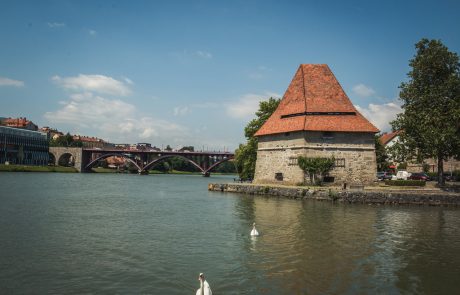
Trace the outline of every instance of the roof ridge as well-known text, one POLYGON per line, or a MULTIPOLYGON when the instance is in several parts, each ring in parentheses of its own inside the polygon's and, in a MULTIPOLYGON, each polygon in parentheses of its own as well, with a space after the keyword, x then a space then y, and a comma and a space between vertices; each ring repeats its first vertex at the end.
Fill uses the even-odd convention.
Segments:
POLYGON ((301 64, 288 87, 278 107, 272 115, 254 135, 258 136, 286 132, 307 130, 314 131, 372 132, 375 133, 379 130, 372 124, 356 109, 333 73, 327 64, 301 64))

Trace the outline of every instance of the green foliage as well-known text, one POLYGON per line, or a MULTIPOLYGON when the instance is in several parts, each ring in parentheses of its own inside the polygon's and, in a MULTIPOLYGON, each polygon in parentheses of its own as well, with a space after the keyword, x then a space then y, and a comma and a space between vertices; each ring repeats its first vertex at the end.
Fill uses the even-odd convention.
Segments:
POLYGON ((397 167, 398 170, 406 170, 407 168, 407 162, 402 162, 404 163, 399 163, 397 167))
POLYGON ((385 184, 387 185, 394 186, 425 186, 426 184, 426 182, 422 180, 385 180, 385 184))
POLYGON ((388 156, 384 145, 382 145, 379 139, 381 135, 382 134, 377 134, 379 135, 375 135, 375 149, 376 153, 377 167, 378 171, 384 171, 388 169, 389 165, 388 161, 388 156))
POLYGON ((235 162, 237 167, 237 171, 241 179, 252 179, 254 178, 257 153, 258 140, 254 135, 278 107, 280 100, 271 97, 266 101, 261 101, 259 104, 259 110, 255 113, 256 117, 248 123, 244 130, 247 140, 246 144, 240 144, 238 148, 235 152, 235 162))
POLYGON ((172 151, 172 149, 169 144, 168 144, 165 149, 167 151, 172 151))
POLYGON ((49 146, 54 147, 82 147, 83 145, 82 141, 80 140, 74 140, 72 135, 69 134, 71 133, 66 133, 68 134, 59 137, 54 140, 52 139, 50 139, 49 146))
POLYGON ((309 175, 310 179, 310 183, 315 184, 321 184, 323 176, 329 172, 334 167, 335 161, 334 157, 330 158, 310 158, 302 156, 298 156, 298 165, 305 173, 309 175))
MULTIPOLYGON (((404 157, 415 160, 420 163, 427 158, 436 158, 438 162, 438 172, 442 175, 443 171, 443 161, 453 156, 460 157, 460 67, 458 55, 451 51, 438 40, 423 39, 415 45, 417 52, 410 62, 411 70, 408 74, 409 81, 401 84, 400 98, 403 102, 402 106, 404 113, 398 115, 395 121, 391 122, 393 130, 404 130, 400 134, 401 144, 407 148, 401 152, 404 157)), ((442 176, 437 182, 444 183, 442 176)))

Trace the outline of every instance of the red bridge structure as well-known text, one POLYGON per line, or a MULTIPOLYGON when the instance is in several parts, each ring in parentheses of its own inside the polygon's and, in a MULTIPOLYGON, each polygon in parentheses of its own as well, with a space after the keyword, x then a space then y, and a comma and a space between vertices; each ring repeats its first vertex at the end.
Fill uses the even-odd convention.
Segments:
POLYGON ((132 163, 138 170, 138 174, 148 174, 148 171, 156 164, 169 158, 176 157, 182 158, 194 165, 197 169, 201 171, 202 175, 208 177, 213 169, 223 163, 234 158, 234 153, 226 152, 204 151, 193 152, 183 151, 168 151, 146 150, 134 150, 112 149, 84 148, 83 147, 81 157, 81 172, 86 172, 91 171, 91 168, 98 164, 99 161, 112 156, 122 157, 127 161, 132 163))

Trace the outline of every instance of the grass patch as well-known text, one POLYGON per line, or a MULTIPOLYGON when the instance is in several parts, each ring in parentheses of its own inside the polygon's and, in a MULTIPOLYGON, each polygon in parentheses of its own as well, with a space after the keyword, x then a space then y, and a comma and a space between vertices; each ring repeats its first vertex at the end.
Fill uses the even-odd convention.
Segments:
POLYGON ((94 168, 90 169, 94 172, 99 173, 115 173, 120 172, 116 170, 118 169, 105 168, 101 167, 96 167, 98 168, 94 168))
POLYGON ((53 172, 68 173, 72 173, 79 172, 73 167, 50 166, 37 166, 15 165, 8 165, 0 164, 0 171, 5 172, 53 172))
POLYGON ((419 186, 419 187, 427 185, 426 184, 426 182, 421 180, 385 180, 385 185, 396 186, 419 186))

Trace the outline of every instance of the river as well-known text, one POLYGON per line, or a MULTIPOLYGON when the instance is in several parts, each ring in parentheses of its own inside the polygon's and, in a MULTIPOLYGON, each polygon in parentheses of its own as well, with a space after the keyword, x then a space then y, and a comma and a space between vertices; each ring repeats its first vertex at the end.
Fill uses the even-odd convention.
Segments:
POLYGON ((346 205, 315 201, 304 201, 232 194, 207 191, 207 183, 232 181, 230 176, 157 175, 34 173, 5 173, 0 173, 0 294, 194 294, 199 285, 198 274, 204 272, 214 294, 458 294, 460 287, 460 209, 443 207, 346 205), (253 239, 249 236, 254 221, 261 236, 253 239))

